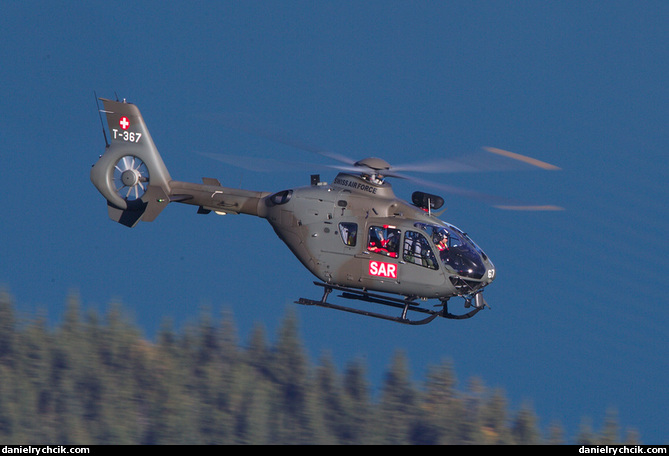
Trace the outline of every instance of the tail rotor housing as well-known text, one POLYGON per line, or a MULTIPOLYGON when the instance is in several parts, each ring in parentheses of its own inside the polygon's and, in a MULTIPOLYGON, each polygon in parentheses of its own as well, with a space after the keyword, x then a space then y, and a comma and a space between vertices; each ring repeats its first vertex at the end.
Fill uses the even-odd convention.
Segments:
POLYGON ((159 214, 169 201, 171 177, 151 137, 138 108, 130 103, 101 99, 104 106, 102 112, 106 114, 111 141, 103 154, 91 169, 91 181, 108 202, 109 214, 112 219, 127 226, 133 226, 140 220, 151 221, 159 214))

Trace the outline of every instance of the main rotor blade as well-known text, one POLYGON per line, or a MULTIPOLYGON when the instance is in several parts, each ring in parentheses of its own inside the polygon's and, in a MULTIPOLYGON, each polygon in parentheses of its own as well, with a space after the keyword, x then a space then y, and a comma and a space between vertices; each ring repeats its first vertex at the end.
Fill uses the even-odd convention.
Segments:
POLYGON ((253 122, 249 120, 244 120, 239 116, 231 117, 233 116, 215 116, 224 126, 234 130, 239 131, 300 150, 316 154, 350 165, 354 164, 356 160, 341 154, 332 152, 289 135, 281 131, 277 128, 272 128, 268 126, 260 127, 257 122, 253 122))
POLYGON ((246 157, 219 153, 198 153, 201 155, 239 168, 257 172, 295 171, 301 171, 318 166, 322 167, 326 165, 316 165, 307 163, 292 161, 289 162, 266 158, 246 157))
POLYGON ((420 179, 391 171, 392 172, 385 174, 388 176, 407 180, 419 185, 431 187, 447 193, 483 202, 498 209, 507 210, 536 211, 560 211, 565 209, 561 207, 552 205, 543 205, 531 204, 516 200, 496 195, 492 195, 463 188, 420 179))
POLYGON ((393 166, 393 170, 401 172, 440 173, 458 173, 481 172, 512 171, 533 169, 537 167, 548 170, 560 170, 556 166, 528 157, 518 154, 491 147, 485 147, 479 152, 473 152, 459 157, 433 160, 420 163, 410 163, 393 166))
POLYGON ((501 149, 490 147, 484 147, 484 151, 485 150, 491 153, 496 154, 517 160, 546 170, 560 170, 560 168, 556 166, 533 158, 512 152, 506 151, 501 149))
POLYGON ((324 168, 356 173, 367 172, 372 172, 374 171, 364 166, 346 165, 335 165, 296 161, 292 160, 289 162, 268 158, 247 157, 218 153, 198 153, 201 155, 239 168, 257 172, 297 171, 302 171, 320 169, 324 168))

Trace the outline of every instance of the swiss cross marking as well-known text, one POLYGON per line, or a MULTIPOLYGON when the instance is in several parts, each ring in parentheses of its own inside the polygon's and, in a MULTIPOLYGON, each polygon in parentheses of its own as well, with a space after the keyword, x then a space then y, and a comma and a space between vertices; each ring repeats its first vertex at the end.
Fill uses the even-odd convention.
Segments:
POLYGON ((395 264, 376 261, 369 261, 369 274, 371 275, 390 278, 397 279, 397 265, 395 264))
POLYGON ((127 130, 130 124, 130 123, 127 117, 123 116, 119 121, 119 123, 120 127, 124 130, 127 130))

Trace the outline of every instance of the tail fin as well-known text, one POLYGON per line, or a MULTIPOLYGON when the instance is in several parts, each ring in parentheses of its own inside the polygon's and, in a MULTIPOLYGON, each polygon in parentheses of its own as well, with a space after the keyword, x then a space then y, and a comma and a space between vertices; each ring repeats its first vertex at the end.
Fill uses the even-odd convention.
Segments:
POLYGON ((138 108, 133 104, 102 99, 107 120, 111 143, 91 170, 91 181, 108 202, 109 215, 111 219, 132 228, 140 221, 153 221, 169 202, 170 186, 171 178, 154 144, 138 108))

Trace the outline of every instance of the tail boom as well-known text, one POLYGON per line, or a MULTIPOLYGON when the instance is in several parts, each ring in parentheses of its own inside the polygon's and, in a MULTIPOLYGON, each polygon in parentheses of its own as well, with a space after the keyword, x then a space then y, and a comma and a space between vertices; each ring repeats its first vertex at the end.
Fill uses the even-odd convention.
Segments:
POLYGON ((264 198, 268 196, 270 192, 264 192, 227 188, 220 185, 216 179, 204 178, 204 184, 175 181, 171 182, 172 193, 169 197, 171 201, 192 205, 199 206, 201 212, 205 213, 211 211, 221 214, 245 214, 263 217, 264 198))

